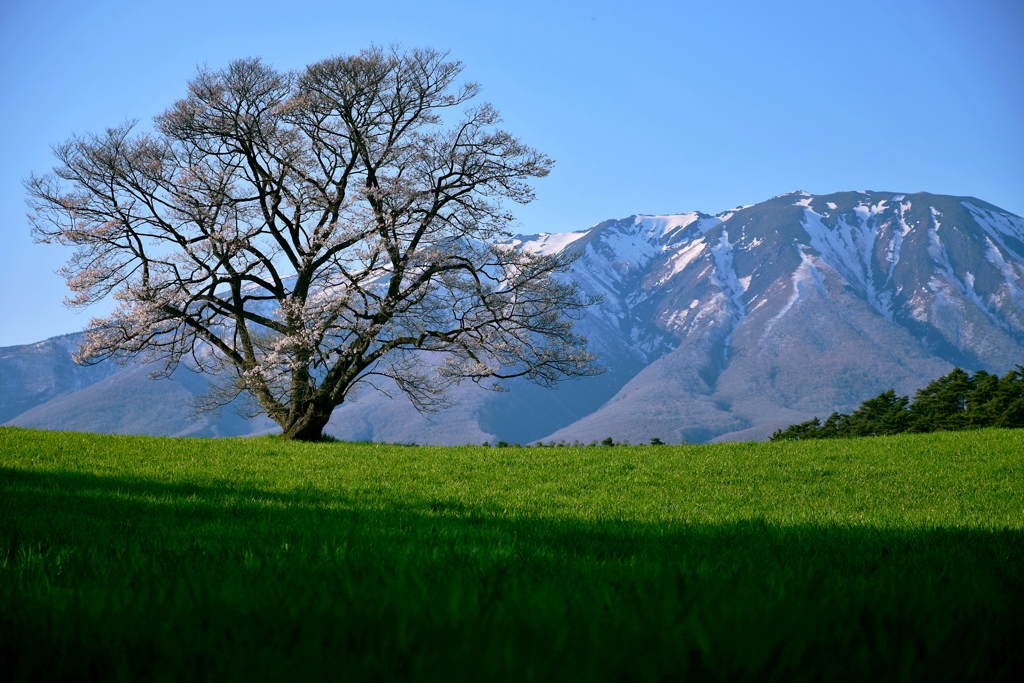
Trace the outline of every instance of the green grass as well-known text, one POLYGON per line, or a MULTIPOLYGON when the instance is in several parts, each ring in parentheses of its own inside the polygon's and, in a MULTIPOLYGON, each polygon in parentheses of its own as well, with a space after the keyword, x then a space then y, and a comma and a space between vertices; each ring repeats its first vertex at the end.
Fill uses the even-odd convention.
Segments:
POLYGON ((865 439, 706 446, 524 449, 409 447, 363 444, 296 444, 268 438, 215 440, 99 436, 2 428, 0 432, 0 662, 9 680, 81 679, 232 680, 286 679, 547 680, 1012 680, 1024 670, 1024 431, 992 430, 865 439))

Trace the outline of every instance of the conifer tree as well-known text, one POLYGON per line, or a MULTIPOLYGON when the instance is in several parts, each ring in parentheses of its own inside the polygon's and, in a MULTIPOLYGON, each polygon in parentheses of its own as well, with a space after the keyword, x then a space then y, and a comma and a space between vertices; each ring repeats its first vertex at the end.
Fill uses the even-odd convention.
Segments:
POLYGON ((933 381, 918 391, 912 403, 908 396, 898 396, 891 389, 865 401, 850 414, 834 412, 822 423, 817 417, 776 431, 770 440, 850 437, 991 427, 1024 428, 1024 366, 1018 366, 1003 377, 980 370, 972 375, 959 368, 933 381))

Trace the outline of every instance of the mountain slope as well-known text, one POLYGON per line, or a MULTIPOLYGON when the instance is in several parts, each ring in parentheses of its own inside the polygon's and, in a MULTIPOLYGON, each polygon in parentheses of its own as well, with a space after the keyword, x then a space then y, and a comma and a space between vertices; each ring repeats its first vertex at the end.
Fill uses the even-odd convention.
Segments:
MULTIPOLYGON (((906 394, 954 366, 1003 372, 1024 360, 1024 220, 976 198, 885 192, 846 192, 817 196, 796 192, 719 214, 638 215, 607 221, 579 232, 518 236, 509 245, 551 254, 563 250, 578 256, 571 274, 586 292, 603 297, 577 325, 608 372, 600 377, 569 380, 554 391, 514 382, 509 392, 493 393, 471 385, 457 389, 453 408, 431 415, 417 414, 405 400, 368 391, 336 410, 327 431, 341 438, 450 444, 492 441, 650 439, 698 441, 764 437, 781 425, 851 407, 890 386, 906 394)), ((173 377, 175 407, 141 419, 127 416, 135 408, 124 401, 145 378, 130 368, 103 375, 74 375, 65 387, 59 378, 73 374, 64 360, 42 354, 35 361, 51 364, 49 389, 28 383, 26 374, 9 371, 30 354, 27 346, 0 350, 0 381, 11 393, 4 406, 14 424, 153 433, 231 434, 267 431, 268 423, 247 423, 231 415, 197 418, 181 408, 187 395, 202 392, 201 380, 173 377)), ((52 354, 64 348, 49 339, 52 354)))
POLYGON ((80 366, 73 362, 72 355, 82 342, 83 334, 75 333, 51 338, 38 343, 0 348, 0 422, 13 418, 31 408, 61 396, 73 393, 103 379, 117 371, 117 366, 110 364, 91 366, 80 366))
POLYGON ((794 193, 717 216, 718 221, 673 243, 663 239, 663 252, 653 259, 638 297, 654 302, 651 323, 675 336, 677 347, 643 370, 601 409, 552 435, 554 439, 585 440, 603 431, 622 438, 761 438, 782 423, 850 407, 889 386, 908 393, 955 365, 1003 371, 1024 360, 1021 287, 1024 221, 979 200, 926 194, 842 193, 818 197, 794 193))

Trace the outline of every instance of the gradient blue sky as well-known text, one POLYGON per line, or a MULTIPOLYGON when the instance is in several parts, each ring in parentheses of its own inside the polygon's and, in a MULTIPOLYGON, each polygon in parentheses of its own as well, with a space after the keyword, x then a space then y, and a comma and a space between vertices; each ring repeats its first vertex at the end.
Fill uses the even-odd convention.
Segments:
POLYGON ((718 211, 796 189, 822 193, 855 188, 975 195, 1018 214, 1024 214, 1024 2, 1017 0, 846 2, 401 2, 163 2, 6 0, 0 10, 3 154, 0 158, 0 217, 4 238, 0 274, 0 347, 81 329, 94 311, 74 312, 63 308, 64 284, 53 272, 68 256, 61 248, 32 244, 25 218, 23 178, 52 167, 50 146, 77 132, 96 131, 131 118, 147 120, 179 98, 198 65, 221 66, 238 57, 259 56, 285 70, 330 56, 355 52, 371 43, 444 48, 466 64, 465 76, 483 84, 483 96, 503 112, 507 128, 558 161, 553 174, 539 183, 536 203, 518 210, 521 232, 575 230, 607 218, 647 212, 718 211))

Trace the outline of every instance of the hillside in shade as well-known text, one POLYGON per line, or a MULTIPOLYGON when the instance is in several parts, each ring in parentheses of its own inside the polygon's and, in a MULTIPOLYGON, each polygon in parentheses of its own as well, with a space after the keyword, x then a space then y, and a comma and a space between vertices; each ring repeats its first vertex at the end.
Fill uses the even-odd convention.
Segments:
MULTIPOLYGON (((718 214, 633 215, 576 232, 517 236, 514 247, 551 253, 565 250, 578 256, 571 274, 587 292, 603 297, 578 324, 607 373, 569 381, 553 391, 515 382, 509 392, 493 393, 468 385, 455 391, 453 407, 427 416, 417 413, 405 399, 367 391, 336 410, 326 431, 342 439, 452 444, 497 441, 628 439, 637 443, 656 436, 668 442, 765 438, 777 428, 813 416, 848 410, 888 387, 907 394, 955 366, 1003 372, 1024 361, 1024 219, 972 197, 871 191, 814 195, 796 192, 718 214)), ((67 335, 35 344, 0 349, 0 420, 27 427, 125 433, 200 435, 255 434, 274 430, 268 420, 243 418, 229 409, 215 415, 195 415, 191 399, 205 391, 206 379, 183 368, 168 380, 153 380, 144 365, 78 367, 69 359, 80 335, 67 335)))

